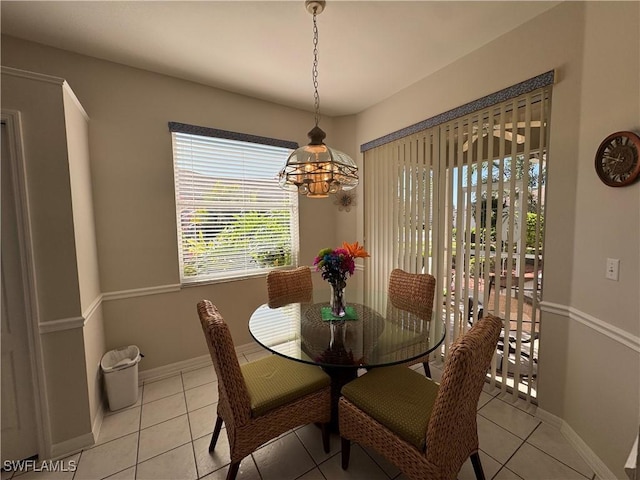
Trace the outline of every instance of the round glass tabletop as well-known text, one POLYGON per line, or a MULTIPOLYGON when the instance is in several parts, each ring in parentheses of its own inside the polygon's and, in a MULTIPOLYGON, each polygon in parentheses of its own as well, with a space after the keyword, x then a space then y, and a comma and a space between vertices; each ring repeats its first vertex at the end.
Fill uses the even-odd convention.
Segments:
POLYGON ((445 329, 443 320, 434 312, 431 318, 426 319, 389 305, 381 312, 375 308, 359 303, 348 303, 345 317, 338 319, 332 316, 328 303, 294 303, 271 309, 266 303, 255 310, 249 321, 249 330, 255 341, 272 352, 294 360, 326 367, 342 367, 351 368, 384 366, 402 363, 419 358, 435 350, 444 341, 445 329))

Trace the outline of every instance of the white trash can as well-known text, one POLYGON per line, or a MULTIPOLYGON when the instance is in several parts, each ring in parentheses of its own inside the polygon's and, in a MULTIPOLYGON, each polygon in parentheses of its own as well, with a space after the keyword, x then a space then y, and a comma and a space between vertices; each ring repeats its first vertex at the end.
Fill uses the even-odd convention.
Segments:
POLYGON ((110 411, 118 410, 127 407, 136 403, 138 396, 138 364, 141 358, 141 355, 138 347, 134 345, 126 346, 106 352, 101 360, 101 367, 104 377, 110 411))

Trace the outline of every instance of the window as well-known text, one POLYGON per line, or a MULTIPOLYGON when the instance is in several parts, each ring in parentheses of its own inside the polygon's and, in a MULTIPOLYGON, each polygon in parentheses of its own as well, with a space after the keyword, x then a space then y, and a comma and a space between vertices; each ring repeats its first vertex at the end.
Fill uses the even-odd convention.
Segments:
POLYGON ((296 193, 283 190, 278 185, 278 173, 297 144, 290 142, 170 122, 169 127, 172 134, 181 283, 193 283, 246 277, 261 274, 273 268, 297 265, 298 249, 298 199, 296 193))

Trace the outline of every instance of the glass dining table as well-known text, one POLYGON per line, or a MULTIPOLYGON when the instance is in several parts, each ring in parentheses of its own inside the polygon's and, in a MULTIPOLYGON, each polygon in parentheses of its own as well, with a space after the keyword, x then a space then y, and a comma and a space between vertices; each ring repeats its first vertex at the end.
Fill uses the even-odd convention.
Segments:
POLYGON ((372 295, 370 300, 362 303, 348 303, 345 317, 337 318, 332 315, 328 302, 292 303, 273 308, 264 303, 254 311, 249 321, 249 331, 255 341, 270 352, 292 360, 320 366, 332 379, 332 427, 337 428, 337 404, 342 386, 357 377, 359 368, 368 369, 410 362, 432 352, 441 345, 445 337, 445 325, 440 313, 434 312, 430 318, 421 318, 388 302, 385 295, 372 295))

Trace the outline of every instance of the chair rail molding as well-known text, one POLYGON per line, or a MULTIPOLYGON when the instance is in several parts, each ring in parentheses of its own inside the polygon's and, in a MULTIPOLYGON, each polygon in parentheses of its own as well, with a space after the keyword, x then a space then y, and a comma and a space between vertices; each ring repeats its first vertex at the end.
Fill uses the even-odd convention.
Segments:
POLYGON ((89 322, 93 315, 101 305, 103 300, 103 295, 98 295, 81 316, 74 317, 70 317, 48 321, 38 323, 38 330, 41 335, 61 331, 84 327, 89 322))
POLYGON ((70 317, 48 321, 38 322, 38 333, 45 334, 78 328, 83 328, 90 320, 93 315, 104 301, 119 300, 158 294, 177 292, 180 291, 180 285, 163 285, 161 286, 135 289, 104 293, 97 296, 94 300, 80 316, 74 317, 70 317))
POLYGON ((181 284, 170 284, 168 285, 161 285, 157 286, 108 292, 104 292, 102 295, 102 300, 105 301, 119 300, 144 296, 168 293, 173 293, 181 291, 181 284))
POLYGON ((545 312, 567 317, 572 320, 582 324, 596 331, 629 348, 640 354, 640 337, 634 335, 628 332, 573 307, 555 303, 543 301, 540 305, 543 312, 545 312))
POLYGON ((40 322, 38 325, 39 332, 42 336, 42 334, 47 334, 62 331, 80 328, 83 328, 86 322, 85 316, 78 316, 76 317, 69 317, 50 321, 40 322))

